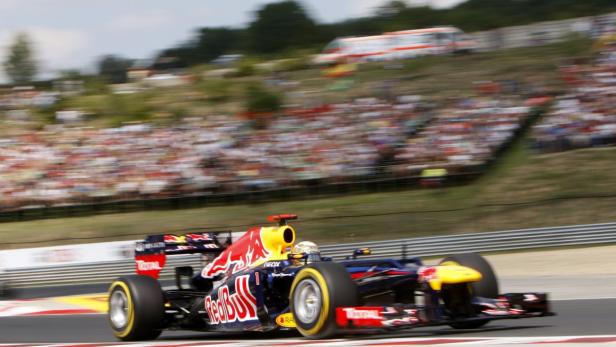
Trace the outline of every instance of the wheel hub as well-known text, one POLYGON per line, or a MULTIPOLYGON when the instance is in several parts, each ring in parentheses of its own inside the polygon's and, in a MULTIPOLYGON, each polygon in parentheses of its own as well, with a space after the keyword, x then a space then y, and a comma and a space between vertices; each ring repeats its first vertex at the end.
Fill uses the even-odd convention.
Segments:
POLYGON ((120 329, 125 327, 128 321, 128 299, 124 291, 120 290, 115 290, 111 295, 109 303, 109 316, 112 324, 116 329, 120 329))
POLYGON ((313 280, 307 279, 300 282, 297 287, 294 299, 294 310, 295 318, 305 324, 309 324, 316 320, 321 311, 322 294, 318 284, 313 280))

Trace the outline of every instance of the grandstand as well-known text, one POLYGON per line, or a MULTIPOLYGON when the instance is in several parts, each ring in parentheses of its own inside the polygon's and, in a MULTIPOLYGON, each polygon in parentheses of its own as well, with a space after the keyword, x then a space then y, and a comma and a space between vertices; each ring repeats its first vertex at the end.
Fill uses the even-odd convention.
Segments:
POLYGON ((393 103, 373 98, 358 99, 350 103, 329 105, 313 110, 291 110, 276 118, 264 129, 252 129, 250 121, 234 117, 218 116, 189 120, 175 126, 165 127, 143 124, 104 129, 94 129, 75 126, 51 126, 44 130, 5 139, 1 144, 0 165, 0 192, 3 209, 89 203, 133 199, 147 199, 198 194, 236 193, 304 186, 345 183, 386 176, 418 176, 421 170, 429 168, 445 168, 456 174, 490 161, 497 149, 512 139, 531 111, 519 97, 502 100, 502 96, 485 96, 458 100, 448 108, 439 109, 414 97, 400 97, 393 103))
POLYGON ((614 113, 614 105, 616 101, 616 42, 606 44, 598 51, 595 59, 590 64, 578 64, 567 66, 562 69, 564 78, 569 86, 567 92, 559 97, 551 111, 544 117, 541 123, 536 125, 533 130, 533 147, 540 152, 557 152, 579 148, 603 146, 616 144, 616 113, 614 113))

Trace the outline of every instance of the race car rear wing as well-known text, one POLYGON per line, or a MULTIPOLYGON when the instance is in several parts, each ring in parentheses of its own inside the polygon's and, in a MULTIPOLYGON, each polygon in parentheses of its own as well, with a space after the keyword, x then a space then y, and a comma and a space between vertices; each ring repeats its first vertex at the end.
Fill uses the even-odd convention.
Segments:
POLYGON ((215 255, 225 250, 232 242, 232 231, 211 231, 200 233, 189 233, 182 235, 167 234, 147 236, 144 241, 137 241, 135 247, 136 274, 146 275, 157 278, 164 267, 167 255, 195 254, 195 253, 215 255))
POLYGON ((212 231, 214 232, 194 233, 190 233, 182 235, 167 234, 159 235, 150 235, 146 237, 144 241, 137 241, 135 249, 135 254, 144 254, 163 253, 168 255, 181 254, 206 253, 215 253, 223 251, 232 241, 232 231, 212 231), (227 237, 220 237, 219 234, 227 234, 227 237))

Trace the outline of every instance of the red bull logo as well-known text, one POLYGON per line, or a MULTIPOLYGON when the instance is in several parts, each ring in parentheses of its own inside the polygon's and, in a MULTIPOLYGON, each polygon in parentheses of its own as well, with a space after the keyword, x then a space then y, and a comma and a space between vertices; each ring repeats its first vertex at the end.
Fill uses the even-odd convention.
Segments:
POLYGON ((193 241, 200 242, 213 240, 209 234, 205 233, 190 233, 192 234, 187 234, 185 235, 186 239, 189 239, 193 241))
POLYGON ((438 278, 437 271, 438 270, 434 267, 422 267, 418 269, 419 281, 422 282, 427 282, 438 278))
POLYGON ((168 234, 164 235, 164 242, 167 244, 182 244, 192 242, 198 242, 213 241, 211 235, 207 233, 188 233, 190 234, 183 235, 177 236, 179 235, 168 234))
POLYGON ((213 299, 209 294, 205 299, 205 309, 210 319, 209 324, 214 324, 229 323, 238 321, 241 322, 256 319, 256 299, 249 290, 249 275, 242 275, 235 278, 235 293, 231 294, 228 286, 224 285, 219 288, 217 299, 213 299))
POLYGON ((234 274, 247 268, 252 264, 258 261, 267 260, 272 252, 264 246, 261 234, 261 228, 257 227, 248 230, 243 236, 224 251, 210 263, 203 268, 201 276, 205 278, 212 278, 218 275, 227 273, 234 274))
POLYGON ((177 244, 186 243, 186 237, 184 236, 180 236, 169 234, 165 235, 164 236, 164 242, 170 244, 177 244))

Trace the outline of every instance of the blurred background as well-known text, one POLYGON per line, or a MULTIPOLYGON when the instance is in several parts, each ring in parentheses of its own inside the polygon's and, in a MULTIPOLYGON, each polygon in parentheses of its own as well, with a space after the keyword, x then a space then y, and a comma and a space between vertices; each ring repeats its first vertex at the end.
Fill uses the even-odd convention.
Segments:
POLYGON ((180 6, 162 1, 107 2, 41 1, 22 2, 2 1, 0 9, 6 17, 0 30, 0 248, 136 239, 146 234, 213 228, 242 229, 262 222, 268 213, 299 213, 297 225, 302 238, 326 243, 614 221, 616 129, 616 3, 608 0, 578 1, 571 0, 363 1, 186 1, 180 6))

